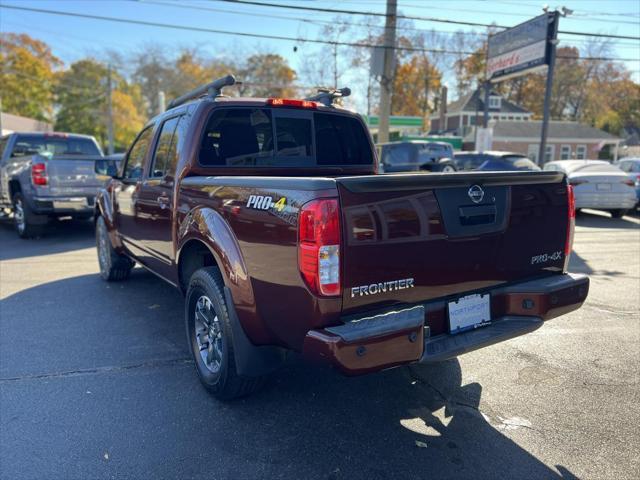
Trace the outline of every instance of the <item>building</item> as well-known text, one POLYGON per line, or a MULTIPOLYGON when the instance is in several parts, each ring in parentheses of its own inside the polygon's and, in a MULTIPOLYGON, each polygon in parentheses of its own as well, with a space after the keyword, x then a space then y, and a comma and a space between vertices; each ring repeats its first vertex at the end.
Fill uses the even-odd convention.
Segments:
MULTIPOLYGON (((446 110, 444 126, 440 127, 440 112, 435 112, 430 117, 430 133, 445 133, 463 137, 473 131, 475 125, 482 125, 484 116, 484 90, 479 89, 462 97, 456 101, 448 105, 446 110)), ((492 91, 489 98, 489 119, 497 121, 530 121, 533 114, 520 106, 503 98, 497 93, 492 91)))
POLYGON ((53 132, 53 126, 49 123, 25 117, 2 112, 0 115, 0 135, 6 135, 15 132, 53 132))
MULTIPOLYGON (((535 163, 545 163, 552 160, 577 159, 597 159, 600 151, 606 145, 618 145, 622 140, 599 129, 581 123, 568 121, 550 121, 547 139, 545 158, 542 162, 538 160, 542 121, 509 121, 499 120, 493 126, 493 132, 492 149, 496 150, 509 151, 526 155, 535 163)), ((464 139, 465 149, 474 150, 474 132, 469 132, 464 139)))
MULTIPOLYGON (((422 117, 416 116, 397 116, 393 115, 389 117, 390 137, 399 138, 408 135, 420 135, 424 130, 424 121, 422 117)), ((377 136, 379 125, 379 117, 376 115, 372 115, 368 116, 363 116, 371 133, 375 136, 377 136)))
MULTIPOLYGON (((614 157, 622 140, 608 133, 588 125, 569 121, 550 121, 545 157, 542 161, 538 160, 542 121, 532 120, 533 114, 522 107, 501 97, 498 93, 492 91, 489 97, 489 126, 492 130, 492 150, 510 151, 526 155, 537 163, 544 163, 551 160, 597 158, 604 145, 616 146, 612 150, 614 157)), ((476 125, 482 126, 484 119, 484 91, 479 89, 462 97, 448 106, 445 115, 444 129, 440 128, 440 112, 430 116, 431 126, 431 133, 439 132, 463 136, 463 150, 475 150, 476 138, 476 125)))

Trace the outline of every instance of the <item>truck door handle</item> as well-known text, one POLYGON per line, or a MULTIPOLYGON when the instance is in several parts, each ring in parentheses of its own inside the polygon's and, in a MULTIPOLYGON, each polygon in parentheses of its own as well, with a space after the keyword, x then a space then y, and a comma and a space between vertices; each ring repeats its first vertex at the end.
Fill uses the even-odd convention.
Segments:
POLYGON ((495 205, 481 205, 477 206, 461 207, 459 209, 460 224, 463 226, 469 226, 469 227, 481 225, 491 224, 496 222, 497 212, 495 205))

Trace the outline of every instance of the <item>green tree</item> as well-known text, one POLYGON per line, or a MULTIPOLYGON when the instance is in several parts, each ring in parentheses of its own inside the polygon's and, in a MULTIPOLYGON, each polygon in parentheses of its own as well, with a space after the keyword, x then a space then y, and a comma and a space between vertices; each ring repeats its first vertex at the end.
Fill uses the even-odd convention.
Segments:
POLYGON ((429 61, 427 57, 420 55, 415 55, 406 62, 399 64, 396 69, 392 105, 393 115, 426 116, 433 110, 432 99, 441 86, 441 73, 429 61))
POLYGON ((286 60, 282 56, 275 54, 256 54, 249 57, 244 66, 240 71, 241 78, 246 85, 243 89, 241 93, 259 97, 290 97, 295 96, 295 90, 292 85, 296 79, 296 72, 290 68, 286 60))
POLYGON ((44 43, 25 34, 6 33, 0 35, 0 93, 3 109, 7 112, 46 121, 51 120, 53 113, 53 94, 52 87, 54 82, 55 70, 62 65, 61 61, 53 55, 49 47, 44 43))
MULTIPOLYGON (((69 69, 59 75, 56 90, 57 103, 59 108, 56 120, 56 130, 87 134, 95 136, 101 144, 105 145, 107 141, 108 118, 107 89, 108 67, 92 59, 84 59, 72 64, 69 69)), ((140 102, 140 87, 132 87, 117 73, 112 71, 112 93, 111 98, 114 123, 114 142, 116 150, 121 151, 126 148, 144 124, 144 119, 136 107, 140 102)))

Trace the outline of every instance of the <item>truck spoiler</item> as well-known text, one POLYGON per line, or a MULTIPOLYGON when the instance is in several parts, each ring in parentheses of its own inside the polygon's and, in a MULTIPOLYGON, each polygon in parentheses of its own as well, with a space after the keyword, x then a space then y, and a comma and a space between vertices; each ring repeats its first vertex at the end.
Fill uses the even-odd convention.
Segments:
POLYGON ((451 187, 462 187, 471 184, 478 184, 482 186, 504 186, 530 184, 561 183, 566 176, 561 172, 543 171, 528 171, 526 172, 463 172, 441 173, 407 173, 370 176, 338 177, 336 181, 353 193, 363 193, 387 191, 412 190, 428 188, 451 187))

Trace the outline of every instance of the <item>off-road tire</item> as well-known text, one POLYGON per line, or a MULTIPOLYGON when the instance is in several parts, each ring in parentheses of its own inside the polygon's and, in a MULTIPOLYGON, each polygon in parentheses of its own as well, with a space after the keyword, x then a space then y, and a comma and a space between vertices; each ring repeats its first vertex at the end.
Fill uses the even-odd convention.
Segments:
POLYGON ((266 380, 265 376, 250 377, 239 375, 237 371, 232 330, 230 319, 224 293, 224 282, 218 267, 207 267, 197 270, 191 277, 186 295, 185 310, 185 323, 187 338, 199 379, 207 391, 220 400, 230 400, 248 395, 256 391, 263 386, 266 380), (207 297, 210 301, 218 322, 222 336, 222 353, 219 369, 216 374, 208 369, 200 353, 196 336, 195 320, 197 302, 203 296, 207 297))
POLYGON ((34 213, 21 192, 17 192, 14 196, 13 200, 14 210, 14 226, 19 237, 25 239, 35 237, 42 235, 45 226, 47 222, 47 217, 42 215, 38 215, 34 213))
POLYGON ((612 210, 610 211, 612 218, 621 218, 625 215, 627 214, 628 210, 624 209, 615 209, 617 210, 612 210))
POLYGON ((116 252, 111 243, 106 224, 102 216, 98 216, 96 223, 96 243, 101 277, 106 281, 121 281, 127 279, 129 276, 134 264, 129 258, 116 252))

